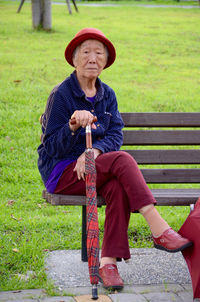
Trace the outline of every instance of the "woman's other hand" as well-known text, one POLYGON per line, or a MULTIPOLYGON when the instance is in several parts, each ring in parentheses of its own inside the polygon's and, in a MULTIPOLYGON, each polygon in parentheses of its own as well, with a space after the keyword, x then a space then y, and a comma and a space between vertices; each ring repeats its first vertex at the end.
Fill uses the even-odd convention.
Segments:
POLYGON ((81 179, 85 180, 85 152, 81 154, 77 160, 77 162, 73 171, 77 173, 77 176, 80 181, 81 179))
MULTIPOLYGON (((77 176, 79 180, 83 179, 85 182, 85 152, 81 154, 77 160, 77 162, 73 171, 76 172, 77 172, 77 176)), ((93 149, 94 153, 94 159, 96 159, 102 152, 98 149, 93 149)))

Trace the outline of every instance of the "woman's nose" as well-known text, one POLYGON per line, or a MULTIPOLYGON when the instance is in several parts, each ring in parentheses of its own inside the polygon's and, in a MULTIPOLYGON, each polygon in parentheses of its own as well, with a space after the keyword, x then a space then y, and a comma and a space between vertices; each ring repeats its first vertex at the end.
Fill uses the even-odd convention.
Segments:
POLYGON ((89 62, 91 63, 95 63, 96 61, 96 54, 93 52, 91 52, 89 56, 89 62))

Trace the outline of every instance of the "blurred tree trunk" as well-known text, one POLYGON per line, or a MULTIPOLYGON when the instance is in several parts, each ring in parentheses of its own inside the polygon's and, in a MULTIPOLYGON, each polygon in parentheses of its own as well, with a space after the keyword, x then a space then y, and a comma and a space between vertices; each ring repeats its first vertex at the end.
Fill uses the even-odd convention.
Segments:
POLYGON ((32 22, 33 28, 42 28, 45 30, 51 30, 52 25, 51 14, 51 0, 32 0, 32 22))

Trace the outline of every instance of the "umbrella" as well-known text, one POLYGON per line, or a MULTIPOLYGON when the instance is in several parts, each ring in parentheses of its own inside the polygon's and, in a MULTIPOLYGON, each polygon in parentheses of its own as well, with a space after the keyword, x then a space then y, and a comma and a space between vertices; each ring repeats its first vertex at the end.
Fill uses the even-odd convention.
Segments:
POLYGON ((86 202, 87 224, 87 250, 89 273, 90 277, 90 281, 92 285, 92 299, 97 301, 98 297, 97 286, 99 279, 99 237, 98 216, 97 205, 96 182, 96 172, 94 156, 92 145, 91 130, 91 126, 87 124, 86 129, 86 141, 85 162, 86 184, 86 202))
POLYGON ((87 211, 86 209, 87 217, 87 247, 88 263, 90 279, 91 284, 93 285, 92 290, 92 299, 96 300, 98 297, 97 290, 97 286, 99 279, 98 274, 99 276, 99 235, 98 218, 97 205, 96 182, 96 173, 94 155, 92 147, 91 130, 91 126, 87 124, 86 129, 86 141, 85 162, 86 184, 86 205, 87 211))
POLYGON ((200 198, 199 198, 196 204, 194 209, 189 215, 184 223, 180 229, 178 233, 192 241, 193 241, 193 246, 187 248, 182 251, 183 256, 185 259, 191 276, 193 291, 193 295, 194 299, 196 298, 200 298, 200 256, 199 258, 200 252, 200 198))
MULTIPOLYGON (((92 147, 91 125, 86 125, 86 139, 85 162, 85 171, 86 177, 85 175, 86 189, 86 203, 87 225, 87 248, 88 264, 90 279, 92 286, 92 299, 97 301, 98 297, 97 285, 99 280, 99 235, 98 216, 97 205, 96 182, 96 170, 95 166, 94 153, 92 147)), ((71 124, 76 124, 76 120, 77 119, 73 118, 69 120, 71 124)), ((96 116, 94 116, 93 122, 96 122, 97 120, 96 116)))

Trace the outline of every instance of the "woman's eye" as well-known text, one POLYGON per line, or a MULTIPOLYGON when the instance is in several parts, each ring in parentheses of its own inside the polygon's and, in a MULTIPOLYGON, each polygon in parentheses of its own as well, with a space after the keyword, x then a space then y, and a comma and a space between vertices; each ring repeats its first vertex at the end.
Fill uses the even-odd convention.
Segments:
POLYGON ((90 53, 86 50, 82 52, 85 54, 86 54, 90 53))

